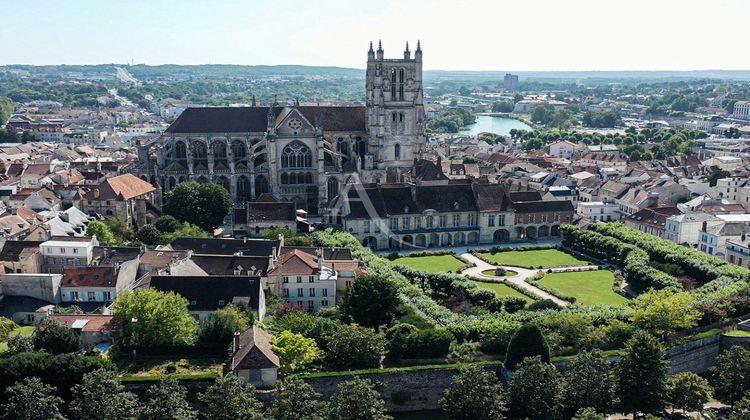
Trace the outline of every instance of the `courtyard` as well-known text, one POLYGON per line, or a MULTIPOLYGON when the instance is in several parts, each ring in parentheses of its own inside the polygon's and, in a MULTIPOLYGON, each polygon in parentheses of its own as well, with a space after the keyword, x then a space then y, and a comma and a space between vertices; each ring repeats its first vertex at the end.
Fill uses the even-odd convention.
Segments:
POLYGON ((431 256, 408 257, 402 257, 389 261, 393 265, 399 265, 408 267, 416 270, 432 272, 454 273, 461 267, 465 265, 465 263, 452 255, 429 255, 431 256))
POLYGON ((498 265, 504 265, 531 268, 542 268, 587 265, 588 262, 568 253, 555 249, 540 249, 538 250, 512 251, 508 251, 492 253, 481 253, 480 255, 489 261, 498 265))
POLYGON ((626 304, 628 299, 619 294, 615 293, 612 289, 614 279, 614 275, 611 271, 605 270, 557 273, 546 274, 538 283, 542 285, 557 291, 563 296, 575 297, 578 304, 589 306, 592 305, 619 305, 626 304))

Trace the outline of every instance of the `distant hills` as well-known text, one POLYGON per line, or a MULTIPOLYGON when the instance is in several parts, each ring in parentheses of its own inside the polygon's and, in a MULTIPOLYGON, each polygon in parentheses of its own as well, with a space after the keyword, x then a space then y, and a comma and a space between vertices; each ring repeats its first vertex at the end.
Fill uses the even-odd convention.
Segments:
MULTIPOLYGON (((0 72, 11 70, 25 70, 34 75, 52 77, 74 73, 89 76, 114 75, 116 65, 124 67, 137 79, 189 78, 215 78, 306 77, 364 78, 364 69, 360 69, 324 66, 286 65, 230 65, 222 64, 200 65, 164 65, 150 66, 141 64, 132 66, 109 64, 99 65, 48 65, 44 66, 16 65, 0 66, 0 72)), ((750 70, 692 70, 690 71, 522 71, 512 72, 524 79, 545 80, 626 80, 703 79, 750 80, 750 70)), ((507 71, 459 71, 425 70, 424 77, 429 80, 472 79, 501 79, 507 71)))

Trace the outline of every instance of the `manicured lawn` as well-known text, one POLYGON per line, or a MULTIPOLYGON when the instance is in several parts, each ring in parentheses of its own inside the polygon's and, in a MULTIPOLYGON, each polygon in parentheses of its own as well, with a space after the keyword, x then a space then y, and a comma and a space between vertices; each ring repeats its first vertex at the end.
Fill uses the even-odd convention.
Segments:
POLYGON ((158 377, 171 374, 192 376, 190 375, 218 375, 221 371, 222 363, 222 359, 218 358, 184 358, 174 357, 170 358, 154 357, 144 357, 134 358, 122 358, 117 363, 119 371, 128 377, 135 379, 139 377, 148 378, 158 377))
POLYGON ((451 255, 440 255, 436 256, 406 257, 398 258, 389 262, 393 265, 400 265, 409 267, 416 270, 434 272, 454 272, 465 263, 451 255))
POLYGON ((482 282, 478 281, 474 281, 478 286, 495 292, 498 296, 502 297, 509 296, 522 298, 528 302, 533 302, 533 299, 502 283, 482 282))
MULTIPOLYGON (((482 274, 489 276, 496 276, 495 271, 495 269, 489 269, 491 270, 486 270, 482 271, 482 274)), ((518 273, 515 271, 510 270, 506 270, 506 271, 503 277, 509 277, 516 276, 518 273)))
POLYGON ((541 249, 543 250, 511 251, 493 253, 482 253, 481 255, 491 261, 499 265, 506 265, 524 267, 552 267, 584 265, 589 263, 574 256, 555 249, 541 249))
MULTIPOLYGON (((10 335, 12 336, 16 335, 29 336, 33 333, 35 327, 31 326, 21 326, 14 330, 10 335)), ((0 342, 0 352, 3 352, 7 350, 7 342, 0 342)))
POLYGON ((612 287, 614 276, 612 272, 605 270, 546 274, 538 283, 559 291, 562 295, 567 296, 575 297, 577 303, 584 305, 594 305, 598 304, 617 305, 625 304, 627 299, 613 291, 612 287))

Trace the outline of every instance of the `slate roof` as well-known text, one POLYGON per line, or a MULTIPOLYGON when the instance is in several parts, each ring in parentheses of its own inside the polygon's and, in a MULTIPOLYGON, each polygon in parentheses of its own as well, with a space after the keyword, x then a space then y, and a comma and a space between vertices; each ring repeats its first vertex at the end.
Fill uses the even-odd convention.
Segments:
POLYGON ((353 258, 350 249, 346 248, 320 248, 314 247, 292 246, 288 247, 286 246, 281 248, 281 253, 284 253, 292 251, 296 249, 307 253, 311 255, 315 255, 318 249, 323 249, 324 260, 352 260, 353 258))
POLYGON ((191 250, 196 254, 225 255, 231 255, 241 253, 245 256, 261 256, 268 257, 272 252, 273 248, 279 249, 280 241, 267 239, 246 239, 202 238, 182 237, 174 240, 171 244, 172 250, 191 250))
MULTIPOLYGON (((267 131, 269 107, 208 107, 188 108, 166 129, 165 133, 236 133, 263 132, 267 131)), ((361 106, 299 106, 295 107, 310 123, 315 124, 316 114, 320 113, 320 120, 324 130, 329 131, 366 131, 366 108, 361 106)), ((272 111, 275 119, 284 111, 285 107, 272 107, 272 111)))
POLYGON ((296 206, 294 202, 288 201, 283 202, 251 202, 247 204, 247 222, 274 221, 296 221, 296 206))
POLYGON ((19 256, 24 249, 29 248, 38 248, 43 241, 16 241, 12 240, 10 241, 6 241, 0 253, 0 260, 3 261, 15 261, 15 262, 19 261, 19 256))
POLYGON ((280 362, 278 356, 272 351, 271 342, 271 337, 268 333, 257 326, 253 325, 251 328, 239 335, 238 340, 239 344, 239 348, 234 350, 231 365, 232 369, 236 369, 241 364, 243 368, 252 369, 276 368, 280 367, 280 362))
POLYGON ((269 265, 269 258, 266 256, 236 256, 232 255, 228 256, 222 255, 192 255, 191 260, 210 276, 222 275, 231 276, 239 269, 242 275, 246 275, 254 266, 256 271, 260 271, 255 275, 265 276, 269 265))
POLYGON ((178 293, 189 301, 188 310, 193 311, 214 311, 231 303, 236 298, 249 298, 249 306, 258 312, 261 287, 260 277, 240 276, 151 276, 150 287, 161 291, 178 293))
POLYGON ((520 203, 514 203, 513 208, 519 213, 553 212, 574 212, 574 207, 571 201, 563 200, 552 200, 550 201, 524 202, 520 203))

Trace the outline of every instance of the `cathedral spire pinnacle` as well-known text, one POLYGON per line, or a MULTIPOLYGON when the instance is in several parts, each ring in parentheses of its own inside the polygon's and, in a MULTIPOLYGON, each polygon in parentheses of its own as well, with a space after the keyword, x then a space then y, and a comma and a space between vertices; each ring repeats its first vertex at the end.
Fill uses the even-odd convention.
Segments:
POLYGON ((374 42, 370 41, 369 48, 369 52, 373 52, 374 51, 373 48, 373 43, 374 42))
POLYGON ((419 39, 417 42, 417 46, 416 50, 417 52, 421 52, 421 47, 419 39))
POLYGON ((411 53, 409 49, 409 45, 407 40, 406 45, 404 52, 404 59, 408 60, 409 59, 411 58, 411 53))
POLYGON ((298 107, 300 106, 300 103, 298 98, 299 97, 295 98, 295 106, 298 107))
POLYGON ((409 52, 409 44, 407 40, 406 45, 405 51, 409 52))
POLYGON ((382 40, 379 40, 379 44, 378 51, 382 52, 383 51, 382 46, 382 40))
POLYGON ((255 107, 256 105, 256 98, 254 94, 252 96, 252 101, 251 106, 255 107))

